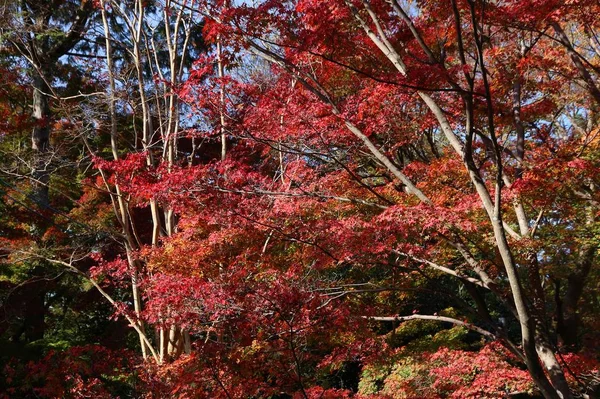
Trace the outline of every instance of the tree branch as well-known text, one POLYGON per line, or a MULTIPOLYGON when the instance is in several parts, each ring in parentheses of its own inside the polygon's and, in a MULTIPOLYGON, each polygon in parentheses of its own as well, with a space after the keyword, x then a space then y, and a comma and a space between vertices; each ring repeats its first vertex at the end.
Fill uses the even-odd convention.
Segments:
POLYGON ((371 316, 364 316, 362 317, 369 320, 380 321, 398 321, 400 322, 412 320, 428 320, 451 323, 456 325, 461 326, 476 332, 482 335, 491 340, 495 340, 499 338, 494 334, 484 329, 469 323, 456 319, 444 316, 430 315, 424 315, 414 314, 416 315, 404 316, 391 316, 387 317, 371 316))

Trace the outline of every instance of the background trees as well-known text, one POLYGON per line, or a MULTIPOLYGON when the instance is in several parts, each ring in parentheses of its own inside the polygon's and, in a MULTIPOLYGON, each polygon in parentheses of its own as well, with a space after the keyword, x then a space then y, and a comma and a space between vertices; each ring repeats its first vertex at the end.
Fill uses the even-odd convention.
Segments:
MULTIPOLYGON (((236 5, 228 2, 98 2, 85 51, 95 49, 94 69, 76 68, 94 95, 79 95, 59 120, 61 162, 79 165, 66 191, 75 202, 62 208, 57 195, 47 218, 55 228, 36 242, 26 229, 36 224, 13 213, 30 208, 33 196, 16 191, 19 173, 14 172, 3 205, 11 213, 3 237, 5 270, 16 270, 25 262, 40 262, 65 289, 48 289, 41 302, 55 318, 60 300, 64 315, 72 314, 74 293, 85 289, 95 299, 83 305, 93 321, 108 309, 95 300, 101 297, 137 333, 137 345, 123 340, 122 347, 138 348, 143 359, 135 376, 123 368, 116 375, 85 371, 80 360, 100 347, 76 348, 89 338, 67 342, 68 358, 83 367, 77 378, 55 389, 77 395, 102 387, 106 393, 129 389, 128 395, 223 397, 347 397, 356 393, 372 397, 499 396, 518 393, 555 398, 594 395, 598 388, 595 314, 597 275, 597 80, 596 21, 588 17, 593 4, 456 1, 443 2, 351 1, 301 1, 236 5)), ((22 393, 33 388, 18 382, 36 370, 13 366, 9 388, 22 393)), ((23 103, 12 99, 2 107, 12 119, 25 113, 23 103)), ((43 337, 59 336, 71 325, 66 321, 43 337)), ((18 74, 18 58, 7 56, 6 67, 18 74)), ((10 84, 5 90, 19 97, 28 89, 10 84)), ((19 307, 6 298, 2 303, 7 312, 19 307)), ((40 368, 57 359, 48 353, 40 368)), ((13 284, 30 283, 13 277, 13 284)))

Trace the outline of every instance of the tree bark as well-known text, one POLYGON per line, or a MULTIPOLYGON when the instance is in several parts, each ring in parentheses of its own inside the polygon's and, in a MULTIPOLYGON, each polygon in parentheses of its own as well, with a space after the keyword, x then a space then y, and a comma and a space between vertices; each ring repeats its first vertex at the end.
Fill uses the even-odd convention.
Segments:
POLYGON ((33 110, 32 117, 34 121, 34 126, 31 138, 32 142, 33 158, 32 172, 33 182, 33 190, 32 197, 41 209, 46 208, 49 204, 49 194, 48 185, 50 177, 50 169, 49 165, 50 157, 49 149, 50 145, 49 141, 51 128, 51 113, 47 94, 50 90, 46 80, 49 79, 49 75, 41 76, 42 70, 34 76, 33 81, 34 92, 33 93, 33 110))
POLYGON ((557 331, 562 344, 568 347, 573 347, 578 344, 579 330, 581 322, 578 312, 578 305, 584 289, 586 278, 590 273, 596 253, 596 246, 592 244, 586 244, 581 250, 576 265, 576 269, 568 277, 568 285, 564 296, 560 304, 560 309, 558 313, 557 327, 557 331))

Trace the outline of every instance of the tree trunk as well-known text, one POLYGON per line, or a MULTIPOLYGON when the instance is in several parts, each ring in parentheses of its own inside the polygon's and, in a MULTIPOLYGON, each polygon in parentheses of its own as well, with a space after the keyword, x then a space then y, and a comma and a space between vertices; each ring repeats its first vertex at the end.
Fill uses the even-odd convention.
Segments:
MULTIPOLYGON (((221 160, 225 160, 227 152, 226 134, 225 107, 225 92, 224 83, 225 82, 221 81, 219 91, 220 105, 219 103, 220 125, 221 149, 221 160)), ((220 37, 217 37, 217 55, 218 77, 223 80, 224 74, 223 63, 222 59, 221 42, 220 37)))
POLYGON ((596 246, 592 244, 587 244, 581 249, 579 258, 576 264, 576 270, 569 275, 566 292, 560 304, 560 308, 557 312, 557 331, 562 344, 568 347, 572 347, 578 344, 579 327, 581 322, 577 311, 579 301, 583 292, 586 278, 591 270, 596 251, 596 246))
POLYGON ((33 186, 32 199, 42 208, 49 206, 49 196, 48 185, 50 177, 49 162, 50 161, 49 144, 51 120, 51 114, 48 99, 49 88, 45 79, 49 79, 47 73, 44 77, 37 74, 33 79, 33 111, 34 127, 32 133, 33 164, 32 167, 33 186))

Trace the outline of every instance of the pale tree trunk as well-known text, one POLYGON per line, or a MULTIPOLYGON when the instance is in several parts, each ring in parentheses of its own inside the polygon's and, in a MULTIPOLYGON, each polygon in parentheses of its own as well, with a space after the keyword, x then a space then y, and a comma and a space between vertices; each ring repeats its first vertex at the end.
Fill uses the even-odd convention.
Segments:
MULTIPOLYGON (((133 222, 130 217, 130 213, 125 199, 120 190, 118 183, 115 184, 116 195, 115 195, 118 208, 116 215, 121 225, 126 242, 125 243, 126 254, 129 265, 131 277, 131 285, 134 310, 137 318, 136 322, 143 359, 147 358, 149 348, 153 353, 153 348, 149 347, 149 342, 145 336, 145 326, 141 319, 142 303, 139 290, 139 270, 140 266, 133 256, 133 252, 137 245, 132 229, 133 222)), ((117 141, 116 88, 114 72, 114 67, 112 55, 111 36, 107 18, 104 0, 100 0, 102 18, 105 37, 105 45, 110 94, 109 107, 111 126, 110 132, 111 142, 111 149, 114 161, 119 159, 117 141)))
MULTIPOLYGON (((563 397, 570 397, 565 395, 570 389, 562 371, 562 368, 558 362, 548 336, 548 326, 546 326, 545 297, 540 276, 540 270, 535 253, 529 252, 529 281, 532 293, 532 306, 535 311, 536 336, 536 352, 552 383, 563 397)), ((517 136, 516 147, 514 153, 517 161, 516 178, 522 178, 525 147, 525 129, 521 117, 521 85, 520 78, 516 77, 512 89, 513 111, 513 120, 517 136)), ((530 229, 522 202, 517 196, 513 201, 513 205, 519 226, 521 237, 529 237, 530 229)), ((506 185, 510 187, 510 182, 506 185)))
POLYGON ((51 157, 49 140, 51 127, 51 113, 49 105, 48 96, 50 89, 46 79, 50 79, 50 75, 45 73, 46 68, 40 68, 33 80, 33 111, 34 127, 32 133, 33 166, 32 170, 33 184, 33 197, 40 207, 44 208, 49 205, 49 192, 48 185, 50 178, 50 167, 49 162, 51 157))
MULTIPOLYGON (((225 90, 224 83, 225 82, 221 81, 219 91, 219 106, 220 126, 221 148, 221 160, 225 160, 227 151, 226 133, 225 106, 225 90)), ((222 56, 222 46, 221 39, 218 35, 217 40, 217 63, 218 77, 222 80, 224 77, 224 72, 222 56)))
MULTIPOLYGON (((515 179, 522 179, 523 165, 525 150, 525 128, 521 116, 521 84, 520 77, 516 76, 512 89, 512 98, 513 106, 512 110, 513 114, 513 120, 517 136, 515 155, 517 163, 517 166, 515 179)), ((522 202, 519 197, 515 197, 513 204, 518 223, 521 236, 526 238, 529 234, 529 225, 525 210, 522 202)), ((510 187, 510 183, 506 185, 510 187)))
MULTIPOLYGON (((154 132, 150 108, 149 101, 146 95, 145 80, 143 72, 144 65, 142 59, 142 51, 141 47, 144 39, 144 35, 143 31, 145 16, 145 3, 141 0, 137 0, 134 5, 134 13, 133 20, 127 17, 126 13, 121 13, 125 20, 133 39, 133 50, 132 54, 138 82, 138 90, 140 105, 142 112, 142 147, 146 154, 146 165, 150 167, 154 166, 153 146, 154 142, 154 132)), ((153 198, 149 199, 152 222, 152 230, 151 241, 153 246, 157 246, 161 232, 161 218, 157 201, 153 198)), ((132 274, 132 286, 134 294, 134 305, 136 313, 141 312, 142 304, 137 283, 137 277, 139 273, 136 268, 137 273, 132 274)), ((161 362, 164 360, 161 354, 159 357, 161 362)), ((113 2, 114 8, 119 6, 113 2)))
MULTIPOLYGON (((122 18, 131 35, 133 43, 133 50, 129 52, 132 56, 136 74, 139 99, 139 105, 142 111, 142 148, 146 153, 146 165, 150 167, 154 166, 153 146, 155 145, 155 132, 153 127, 152 116, 150 109, 150 103, 147 97, 146 93, 144 73, 144 64, 142 56, 142 45, 144 44, 145 34, 143 30, 144 26, 145 14, 145 2, 142 0, 135 0, 132 19, 125 10, 121 9, 120 5, 115 1, 111 1, 112 8, 117 11, 122 18)), ((149 201, 152 220, 152 245, 158 244, 159 239, 161 232, 161 221, 158 204, 156 200, 152 198, 149 201)))
MULTIPOLYGON (((183 73, 183 60, 187 52, 189 37, 189 25, 190 21, 185 19, 183 8, 178 8, 175 12, 172 1, 166 0, 163 15, 165 23, 165 38, 169 57, 167 66, 168 76, 163 73, 163 68, 152 36, 151 45, 146 47, 148 60, 154 60, 153 72, 160 76, 163 86, 155 85, 157 113, 163 146, 162 157, 162 162, 166 163, 170 173, 177 159, 177 153, 180 127, 179 122, 179 100, 176 91, 183 73), (178 43, 183 36, 183 42, 181 49, 178 43)), ((160 359, 176 359, 183 351, 189 355, 191 351, 189 332, 180 328, 176 325, 162 326, 157 329, 160 343, 160 359)), ((172 236, 176 231, 177 226, 176 216, 172 208, 167 203, 164 207, 164 232, 166 236, 172 236)))
MULTIPOLYGON (((146 159, 147 166, 152 167, 154 166, 153 146, 154 142, 154 131, 151 112, 150 111, 149 101, 146 96, 145 81, 143 73, 143 64, 142 60, 141 49, 143 34, 143 28, 145 16, 144 1, 138 0, 135 4, 135 18, 134 25, 131 26, 132 30, 134 49, 133 53, 138 83, 138 90, 140 98, 140 104, 142 111, 142 145, 147 154, 146 159)), ((161 220, 157 201, 153 198, 149 200, 152 219, 152 245, 157 246, 161 231, 161 220)))

